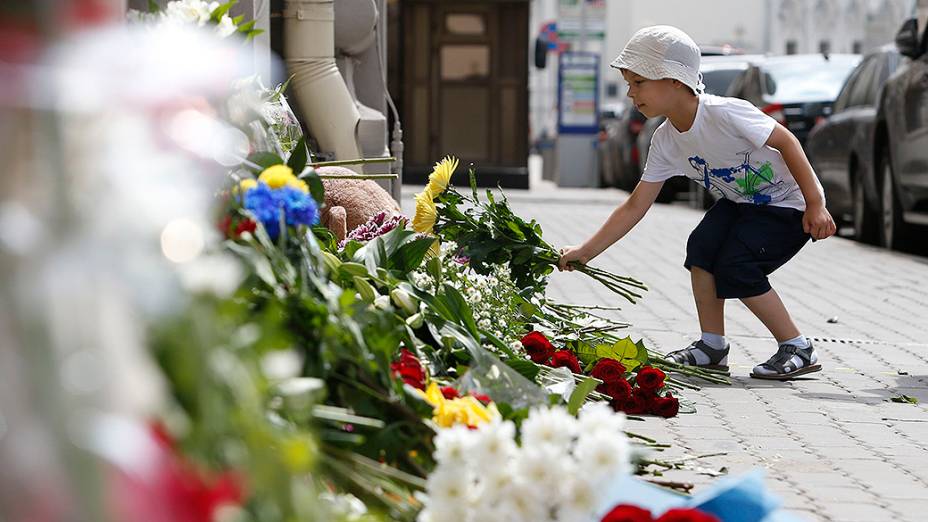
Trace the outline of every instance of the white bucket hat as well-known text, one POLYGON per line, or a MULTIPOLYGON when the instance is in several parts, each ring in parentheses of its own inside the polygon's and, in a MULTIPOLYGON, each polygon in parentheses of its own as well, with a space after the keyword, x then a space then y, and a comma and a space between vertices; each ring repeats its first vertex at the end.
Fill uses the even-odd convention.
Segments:
POLYGON ((689 87, 695 93, 702 93, 705 87, 702 81, 702 75, 699 71, 701 51, 695 42, 683 31, 675 27, 664 25, 658 25, 644 28, 635 33, 617 58, 611 62, 610 66, 619 69, 627 69, 648 79, 656 80, 668 78, 677 80, 689 87))

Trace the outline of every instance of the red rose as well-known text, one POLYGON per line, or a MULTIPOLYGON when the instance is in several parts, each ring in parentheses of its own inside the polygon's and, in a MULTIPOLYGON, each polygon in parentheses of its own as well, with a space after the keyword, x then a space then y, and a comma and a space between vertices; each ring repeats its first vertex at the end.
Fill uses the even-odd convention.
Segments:
POLYGON ((649 366, 644 366, 638 372, 636 378, 636 382, 641 389, 654 390, 660 389, 663 386, 666 375, 663 371, 657 368, 649 366))
POLYGON ((391 369, 395 375, 399 376, 405 383, 418 389, 424 389, 425 373, 418 359, 409 350, 404 348, 401 351, 399 360, 391 364, 391 369))
POLYGON ((580 373, 581 371, 577 357, 569 350, 558 350, 553 354, 551 362, 551 367, 567 367, 574 373, 580 373))
POLYGON ((650 399, 641 393, 639 388, 634 389, 632 395, 624 403, 620 404, 618 409, 630 415, 637 415, 649 413, 651 409, 650 399))
POLYGON ((632 387, 625 379, 621 379, 603 385, 605 388, 605 393, 611 397, 614 401, 625 402, 632 394, 632 387))
POLYGON ((445 386, 440 389, 445 399, 454 399, 459 397, 458 391, 454 388, 450 386, 445 386))
POLYGON ((655 522, 720 522, 718 518, 715 516, 696 509, 686 509, 679 508, 669 510, 659 517, 655 522))
POLYGON ((653 519, 650 511, 631 505, 623 504, 615 507, 601 519, 601 522, 653 522, 653 519))
POLYGON ((597 361, 590 375, 595 378, 602 380, 606 384, 619 380, 624 380, 626 371, 625 366, 615 359, 607 358, 603 358, 597 361))
POLYGON ((491 399, 488 395, 480 393, 471 392, 470 394, 480 402, 485 405, 489 404, 489 403, 493 401, 491 399))
POLYGON ((547 362, 552 356, 555 350, 553 346, 547 338, 539 332, 533 331, 523 337, 521 342, 532 361, 539 364, 547 362))
POLYGON ((253 220, 249 219, 243 219, 237 224, 235 231, 235 237, 238 237, 245 232, 255 233, 256 228, 256 224, 253 220))
POLYGON ((659 397, 655 399, 650 410, 655 414, 667 418, 673 417, 677 415, 679 411, 679 401, 669 393, 667 393, 666 397, 659 397))

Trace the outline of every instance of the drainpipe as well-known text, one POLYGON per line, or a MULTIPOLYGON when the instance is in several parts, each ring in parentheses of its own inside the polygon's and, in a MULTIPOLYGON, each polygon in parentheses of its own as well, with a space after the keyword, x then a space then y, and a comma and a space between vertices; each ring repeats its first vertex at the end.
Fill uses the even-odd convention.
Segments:
MULTIPOLYGON (((360 120, 360 114, 336 65, 334 57, 334 0, 292 0, 284 2, 284 53, 289 72, 293 75, 290 86, 310 132, 317 140, 322 150, 335 152, 336 159, 353 159, 362 157, 356 138, 357 125, 360 120)), ((363 174, 362 166, 348 167, 363 174)))

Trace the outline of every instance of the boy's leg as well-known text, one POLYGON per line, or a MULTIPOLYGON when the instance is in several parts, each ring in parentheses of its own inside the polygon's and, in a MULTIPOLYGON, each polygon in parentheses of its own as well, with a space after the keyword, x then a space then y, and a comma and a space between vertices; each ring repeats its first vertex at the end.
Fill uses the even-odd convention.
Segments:
POLYGON ((714 275, 694 265, 691 269, 691 282, 700 326, 703 333, 708 333, 725 336, 724 319, 724 306, 725 300, 717 297, 717 293, 714 275))
POLYGON ((749 309, 767 328, 780 344, 801 335, 799 331, 779 296, 773 288, 765 293, 757 296, 740 299, 749 309))

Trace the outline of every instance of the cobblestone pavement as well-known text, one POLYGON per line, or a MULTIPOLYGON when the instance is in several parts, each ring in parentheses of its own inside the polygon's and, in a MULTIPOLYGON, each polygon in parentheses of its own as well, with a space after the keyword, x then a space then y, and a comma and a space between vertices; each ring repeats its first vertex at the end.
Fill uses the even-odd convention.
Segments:
MULTIPOLYGON (((835 521, 927 520, 928 511, 928 357, 928 259, 886 251, 837 237, 806 246, 794 259, 770 277, 804 335, 814 338, 824 371, 785 384, 748 378, 751 368, 776 352, 776 343, 763 326, 738 300, 726 304, 727 332, 731 347, 732 386, 700 385, 702 390, 684 392, 698 412, 667 420, 652 417, 629 428, 673 445, 655 457, 665 460, 686 456, 725 453, 689 462, 695 469, 666 472, 666 480, 693 482, 696 491, 717 479, 706 473, 724 468, 733 475, 759 466, 766 469, 768 485, 783 498, 784 506, 805 519, 835 521), (921 401, 918 405, 890 402, 890 398, 905 394, 921 401)), ((664 353, 686 346, 700 333, 686 270, 682 267, 686 238, 703 214, 680 205, 656 205, 629 235, 593 261, 593 265, 639 278, 652 288, 638 304, 623 303, 580 273, 554 273, 549 288, 550 297, 575 304, 619 305, 624 309, 615 315, 633 325, 627 332, 635 339, 643 337, 649 349, 664 353)), ((547 241, 558 246, 579 243, 594 232, 626 194, 616 190, 555 189, 542 183, 531 191, 506 191, 517 214, 540 221, 547 241)))

